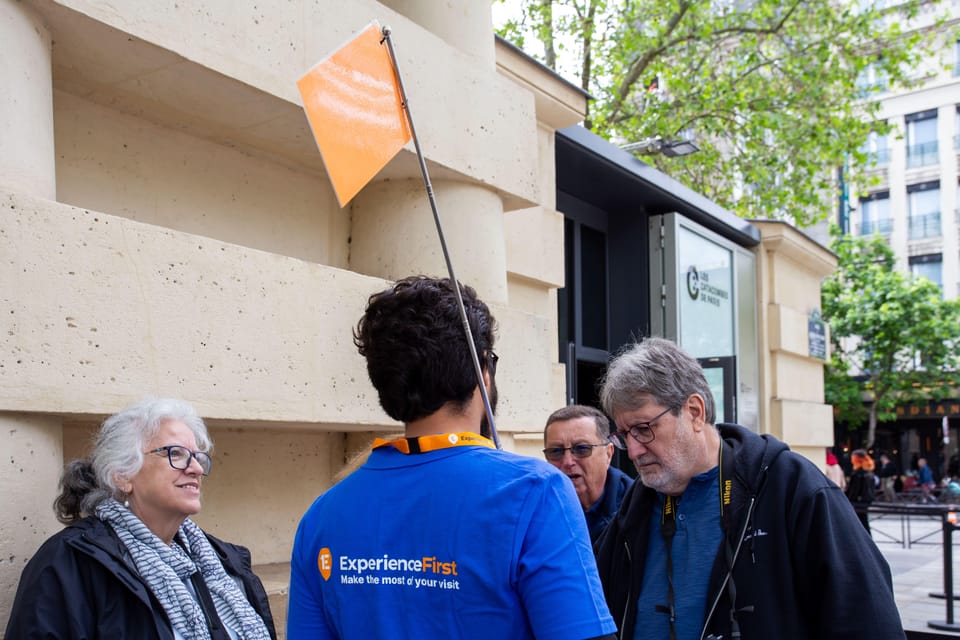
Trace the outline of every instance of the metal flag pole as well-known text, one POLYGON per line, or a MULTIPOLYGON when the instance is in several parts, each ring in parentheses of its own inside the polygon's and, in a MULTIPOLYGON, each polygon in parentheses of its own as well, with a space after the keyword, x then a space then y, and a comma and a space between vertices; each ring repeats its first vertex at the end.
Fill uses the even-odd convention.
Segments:
POLYGON ((489 433, 484 433, 481 428, 481 435, 491 438, 497 449, 502 449, 495 424, 493 412, 487 391, 483 379, 482 371, 459 286, 448 251, 435 197, 425 161, 420 145, 409 106, 392 41, 390 27, 385 25, 381 28, 382 42, 386 42, 397 83, 403 109, 406 115, 431 208, 448 273, 455 293, 477 380, 486 413, 489 433))

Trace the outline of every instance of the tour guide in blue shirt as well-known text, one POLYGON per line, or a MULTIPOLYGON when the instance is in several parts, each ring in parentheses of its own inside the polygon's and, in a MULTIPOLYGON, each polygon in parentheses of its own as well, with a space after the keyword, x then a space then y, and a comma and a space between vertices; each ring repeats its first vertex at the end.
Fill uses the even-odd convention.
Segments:
MULTIPOLYGON (((390 441, 378 440, 366 463, 317 499, 300 522, 292 555, 287 638, 291 640, 346 639, 441 638, 582 640, 596 638, 612 640, 616 627, 605 605, 582 511, 570 481, 545 461, 500 451, 484 436, 486 414, 452 286, 448 279, 410 277, 371 297, 354 335, 385 413, 405 424, 405 437, 390 441)), ((470 287, 460 286, 491 406, 496 402, 496 356, 493 351, 494 319, 470 287)))
POLYGON ((605 596, 623 639, 752 639, 805 640, 905 638, 894 599, 889 568, 844 495, 815 465, 769 435, 758 435, 736 424, 714 425, 714 400, 699 363, 668 340, 650 338, 626 348, 609 365, 601 392, 601 404, 618 428, 611 438, 627 452, 640 474, 614 518, 595 545, 605 596))

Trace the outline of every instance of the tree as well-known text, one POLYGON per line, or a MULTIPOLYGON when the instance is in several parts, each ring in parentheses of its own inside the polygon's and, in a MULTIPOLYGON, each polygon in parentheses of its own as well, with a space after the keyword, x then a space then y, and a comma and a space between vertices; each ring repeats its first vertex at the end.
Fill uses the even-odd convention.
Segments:
POLYGON ((960 382, 960 302, 942 300, 940 288, 925 278, 905 275, 897 271, 894 252, 880 236, 869 238, 841 235, 833 225, 831 249, 838 255, 838 269, 822 286, 823 317, 830 324, 832 353, 826 368, 826 399, 838 412, 839 419, 850 424, 868 419, 867 448, 874 444, 877 421, 895 420, 896 405, 940 399, 956 394, 960 382))
POLYGON ((702 151, 682 158, 651 157, 648 161, 742 217, 788 219, 803 227, 826 217, 835 205, 834 173, 844 164, 855 179, 872 159, 861 150, 872 129, 885 136, 889 125, 878 121, 878 104, 865 98, 864 78, 883 79, 888 86, 905 85, 915 64, 928 53, 923 43, 932 43, 931 33, 905 29, 903 25, 933 3, 926 0, 907 1, 890 10, 865 2, 823 0, 497 0, 513 7, 516 16, 500 26, 499 33, 558 71, 577 78, 581 87, 596 97, 584 125, 604 137, 623 142, 656 137, 671 140, 692 135, 702 151), (543 46, 543 51, 533 51, 535 42, 543 46))

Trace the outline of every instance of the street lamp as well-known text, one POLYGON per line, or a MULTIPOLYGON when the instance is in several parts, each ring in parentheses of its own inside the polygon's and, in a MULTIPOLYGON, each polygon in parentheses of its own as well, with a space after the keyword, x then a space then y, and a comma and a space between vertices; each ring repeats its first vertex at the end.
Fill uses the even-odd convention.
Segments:
POLYGON ((658 136, 623 145, 620 148, 626 151, 631 152, 636 151, 642 154, 651 155, 658 153, 668 157, 675 157, 684 156, 699 151, 699 147, 691 141, 685 140, 676 140, 668 141, 658 136))

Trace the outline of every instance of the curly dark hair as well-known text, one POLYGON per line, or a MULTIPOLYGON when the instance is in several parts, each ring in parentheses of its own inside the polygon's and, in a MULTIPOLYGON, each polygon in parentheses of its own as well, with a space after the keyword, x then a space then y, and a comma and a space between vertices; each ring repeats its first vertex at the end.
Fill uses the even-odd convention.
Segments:
MULTIPOLYGON (((354 331, 354 342, 367 361, 368 374, 379 395, 381 406, 391 418, 406 423, 431 415, 450 401, 464 408, 478 385, 455 293, 449 278, 440 279, 423 276, 411 276, 398 281, 391 288, 370 296, 364 315, 354 331)), ((486 304, 479 299, 473 288, 460 283, 460 290, 481 367, 494 375, 493 352, 495 322, 486 304)))

